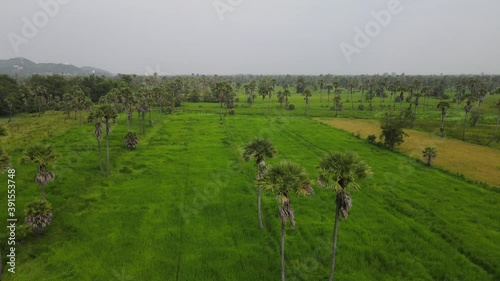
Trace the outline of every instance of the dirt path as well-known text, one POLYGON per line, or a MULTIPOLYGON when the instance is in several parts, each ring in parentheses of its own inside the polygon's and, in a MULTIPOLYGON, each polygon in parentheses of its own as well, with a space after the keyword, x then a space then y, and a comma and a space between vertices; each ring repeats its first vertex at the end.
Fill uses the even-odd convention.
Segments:
MULTIPOLYGON (((409 136, 402 145, 396 150, 406 153, 415 158, 422 159, 421 152, 426 147, 436 147, 438 155, 433 163, 437 166, 455 173, 460 173, 469 178, 487 183, 500 188, 500 151, 486 147, 460 141, 455 139, 443 138, 432 134, 414 130, 406 129, 405 131, 409 136)), ((378 138, 381 132, 378 121, 372 120, 333 118, 315 118, 315 120, 352 133, 359 133, 361 137, 365 139, 368 135, 373 134, 378 138)))

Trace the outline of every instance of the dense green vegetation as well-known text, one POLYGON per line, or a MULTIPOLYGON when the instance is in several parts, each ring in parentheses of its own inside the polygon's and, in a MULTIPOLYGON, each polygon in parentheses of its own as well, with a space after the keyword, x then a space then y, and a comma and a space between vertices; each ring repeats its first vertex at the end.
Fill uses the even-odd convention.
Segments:
MULTIPOLYGON (((436 153, 423 153, 428 165, 364 141, 315 121, 309 117, 345 117, 381 119, 385 143, 390 149, 404 141, 403 126, 499 148, 498 123, 500 119, 499 76, 363 76, 357 77, 309 76, 235 77, 201 76, 170 77, 123 75, 114 78, 98 77, 33 76, 20 80, 0 75, 1 122, 0 157, 2 169, 12 166, 16 169, 16 218, 27 225, 18 227, 16 275, 4 274, 4 280, 275 280, 286 271, 288 280, 326 280, 329 274, 343 280, 495 280, 500 278, 499 211, 496 206, 500 198, 498 189, 475 185, 429 166, 436 153), (336 193, 314 188, 325 184, 335 189, 336 193), (350 217, 338 229, 339 217, 346 218, 351 207, 350 217), (358 173, 355 162, 363 163, 365 173, 358 173), (342 172, 338 162, 353 167, 342 172), (360 158, 354 154, 336 154, 340 151, 354 151, 360 158), (333 220, 335 224, 334 244, 332 248, 333 220), (296 229, 285 229, 288 220, 291 224, 296 229), (363 192, 347 189, 360 186, 363 192), (313 195, 298 200, 296 195, 313 195), (371 179, 361 180, 370 174, 375 173, 371 179)), ((6 233, 0 233, 2 254, 7 252, 6 233)))
MULTIPOLYGON (((127 130, 125 112, 110 136, 111 172, 108 178, 99 172, 98 156, 93 124, 75 125, 66 133, 58 137, 47 136, 43 142, 52 145, 60 154, 55 171, 58 177, 46 186, 47 195, 53 206, 53 223, 40 237, 28 237, 18 247, 18 262, 15 276, 6 273, 4 280, 122 280, 126 277, 141 280, 277 280, 280 274, 280 221, 275 196, 263 193, 262 204, 264 231, 258 228, 255 174, 255 164, 245 162, 241 156, 245 145, 255 136, 271 138, 278 155, 266 163, 271 166, 285 159, 300 163, 315 180, 320 158, 332 151, 354 150, 372 167, 375 176, 361 183, 362 190, 350 192, 354 203, 348 219, 339 228, 339 239, 335 272, 338 280, 497 280, 500 276, 499 220, 500 211, 497 207, 500 193, 470 184, 403 156, 365 143, 346 133, 303 117, 293 116, 264 116, 241 114, 226 116, 220 124, 217 105, 213 105, 214 113, 198 112, 207 109, 196 104, 185 104, 172 115, 164 117, 146 132, 135 150, 129 151, 122 142, 127 130)), ((298 227, 286 230, 286 250, 287 276, 289 280, 326 280, 330 270, 335 194, 326 190, 316 189, 313 196, 298 199, 291 195, 298 227)), ((17 168, 18 202, 20 207, 41 196, 33 179, 37 167, 17 168)), ((10 144, 14 164, 19 159, 22 147, 10 144)))

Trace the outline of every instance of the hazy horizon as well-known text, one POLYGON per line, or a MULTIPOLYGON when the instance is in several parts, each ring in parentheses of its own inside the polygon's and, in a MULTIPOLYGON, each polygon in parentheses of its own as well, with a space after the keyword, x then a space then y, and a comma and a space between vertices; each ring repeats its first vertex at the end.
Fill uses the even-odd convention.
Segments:
POLYGON ((207 1, 195 0, 180 2, 149 0, 144 1, 118 0, 104 2, 71 0, 43 0, 32 2, 9 1, 3 4, 1 23, 0 57, 6 59, 17 57, 24 57, 37 63, 68 63, 77 66, 91 66, 117 73, 149 74, 156 72, 169 75, 184 74, 212 74, 227 75, 236 74, 273 75, 277 74, 306 75, 332 74, 345 75, 394 73, 412 75, 447 74, 500 74, 500 38, 495 35, 500 28, 500 21, 495 12, 500 10, 500 3, 492 0, 468 1, 464 0, 416 1, 407 0, 309 1, 277 1, 270 3, 260 0, 211 0, 207 1))

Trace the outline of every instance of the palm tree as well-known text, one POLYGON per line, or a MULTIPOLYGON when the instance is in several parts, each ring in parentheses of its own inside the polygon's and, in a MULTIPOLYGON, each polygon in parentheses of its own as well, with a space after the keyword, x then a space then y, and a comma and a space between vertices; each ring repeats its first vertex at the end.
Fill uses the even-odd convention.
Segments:
POLYGON ((469 112, 472 110, 472 100, 469 98, 466 103, 466 106, 464 108, 466 113, 464 118, 463 135, 462 140, 465 141, 465 137, 466 123, 469 112))
POLYGON ((444 135, 444 118, 445 118, 447 114, 447 110, 450 108, 450 104, 447 102, 442 101, 438 103, 437 108, 441 110, 442 121, 440 130, 442 138, 444 135))
POLYGON ((414 117, 412 121, 411 127, 413 128, 415 124, 415 121, 417 117, 417 109, 419 105, 420 104, 419 99, 421 96, 421 94, 415 94, 415 99, 414 103, 415 107, 414 117))
POLYGON ((337 94, 334 99, 335 113, 335 117, 339 116, 338 115, 338 111, 341 107, 342 108, 341 96, 338 94, 337 94))
POLYGON ((425 160, 426 158, 427 165, 430 166, 431 166, 431 161, 437 157, 437 152, 436 148, 432 147, 427 147, 422 151, 423 157, 425 160))
POLYGON ((358 83, 357 78, 351 78, 349 81, 348 86, 350 94, 352 109, 353 111, 354 109, 354 104, 353 95, 353 91, 357 84, 358 83))
POLYGON ((333 90, 333 86, 332 84, 328 84, 324 87, 327 89, 327 101, 328 101, 327 106, 329 109, 330 95, 332 88, 333 90))
MULTIPOLYGON (((246 145, 243 153, 243 157, 245 161, 254 160, 257 166, 256 179, 258 181, 262 180, 263 175, 267 168, 265 161, 265 158, 272 158, 276 153, 272 143, 269 139, 255 138, 250 142, 246 145)), ((261 230, 263 227, 261 212, 261 187, 259 184, 258 189, 258 214, 259 226, 261 230)))
MULTIPOLYGON (((132 120, 132 116, 134 108, 133 105, 136 103, 134 94, 129 87, 125 86, 119 88, 119 97, 124 108, 127 116, 127 127, 129 131, 132 120)), ((161 102, 160 104, 160 110, 161 108, 161 102)))
POLYGON ((310 89, 306 89, 303 94, 304 95, 304 99, 306 104, 305 105, 305 115, 307 115, 307 113, 309 106, 310 98, 312 95, 312 94, 310 89))
POLYGON ((25 151, 23 156, 21 159, 21 164, 30 163, 34 163, 38 165, 38 173, 36 177, 36 182, 40 185, 42 197, 42 200, 45 202, 46 198, 44 186, 55 178, 55 174, 51 171, 47 171, 47 168, 54 165, 58 156, 51 146, 49 145, 36 144, 36 145, 31 146, 25 151))
MULTIPOLYGON (((498 131, 498 129, 500 122, 500 98, 495 105, 495 106, 498 111, 497 123, 496 124, 495 130, 491 138, 488 142, 487 144, 489 145, 494 139, 495 138, 498 131)), ((500 139, 496 141, 500 141, 500 139)))
POLYGON ((325 80, 324 79, 320 79, 318 82, 320 90, 320 104, 322 108, 322 91, 324 87, 325 83, 325 80))
POLYGON ((95 111, 93 111, 88 117, 88 122, 94 123, 94 134, 97 140, 98 144, 98 154, 100 171, 102 172, 103 170, 102 164, 101 149, 101 142, 103 134, 104 119, 103 118, 102 112, 99 110, 95 111))
POLYGON ((52 223, 52 207, 50 203, 44 199, 40 201, 34 201, 26 204, 24 212, 25 216, 25 223, 35 231, 38 235, 42 233, 43 229, 52 223))
POLYGON ((352 205, 352 200, 349 193, 346 191, 349 189, 359 189, 359 186, 356 180, 366 178, 372 175, 371 168, 368 164, 360 159, 358 155, 352 152, 336 152, 334 153, 330 153, 323 158, 320 162, 318 169, 319 174, 318 181, 319 186, 331 189, 336 193, 336 197, 335 201, 336 205, 332 254, 332 261, 329 281, 332 281, 334 277, 335 262, 336 254, 337 239, 339 220, 339 216, 346 220, 348 216, 348 212, 352 205))
POLYGON ((476 126, 478 121, 481 114, 480 108, 481 110, 481 104, 483 103, 486 96, 488 92, 488 87, 486 83, 482 82, 483 83, 478 83, 477 88, 476 97, 475 97, 478 102, 478 107, 477 111, 475 115, 473 115, 473 120, 471 127, 475 127, 476 126))
POLYGON ((262 103, 261 110, 261 114, 264 115, 264 101, 267 96, 271 97, 273 91, 273 87, 271 86, 269 81, 265 80, 264 80, 260 82, 258 91, 260 96, 262 96, 262 103))
POLYGON ((282 281, 285 281, 285 231, 286 223, 289 219, 292 229, 295 225, 294 212, 291 206, 290 195, 294 193, 300 196, 308 196, 313 194, 313 190, 310 184, 310 180, 306 171, 299 165, 290 161, 285 160, 273 166, 266 171, 261 181, 260 182, 264 190, 270 191, 277 195, 280 203, 279 215, 281 220, 281 271, 282 281))
POLYGON ((110 172, 110 168, 109 147, 109 135, 111 132, 111 127, 116 121, 118 117, 118 113, 114 107, 108 104, 103 104, 105 105, 101 105, 98 109, 98 113, 95 113, 102 118, 106 131, 106 147, 107 167, 106 176, 109 176, 110 172))
POLYGON ((227 100, 228 96, 232 95, 233 91, 233 90, 229 82, 223 81, 225 82, 220 82, 216 83, 213 89, 213 90, 216 95, 219 102, 219 115, 220 119, 218 120, 222 121, 222 104, 227 100))

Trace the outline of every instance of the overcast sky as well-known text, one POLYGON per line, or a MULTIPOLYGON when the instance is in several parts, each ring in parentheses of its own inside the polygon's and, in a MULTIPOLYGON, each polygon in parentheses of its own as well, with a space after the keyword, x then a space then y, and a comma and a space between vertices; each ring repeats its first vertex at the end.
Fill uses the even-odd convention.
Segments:
POLYGON ((437 74, 488 73, 500 74, 500 1, 496 0, 250 0, 42 0, 34 1, 0 0, 0 59, 23 56, 36 62, 70 63, 79 66, 91 65, 117 73, 131 73, 144 74, 154 71, 164 74, 247 74, 368 74, 390 72, 413 74, 437 74), (366 33, 366 26, 373 37, 367 35, 370 41, 355 40, 356 28, 366 33), (48 17, 41 3, 57 3, 61 2, 48 17), (373 15, 374 12, 384 15, 378 24, 373 15), (27 27, 32 24, 39 30, 35 31, 27 27))

